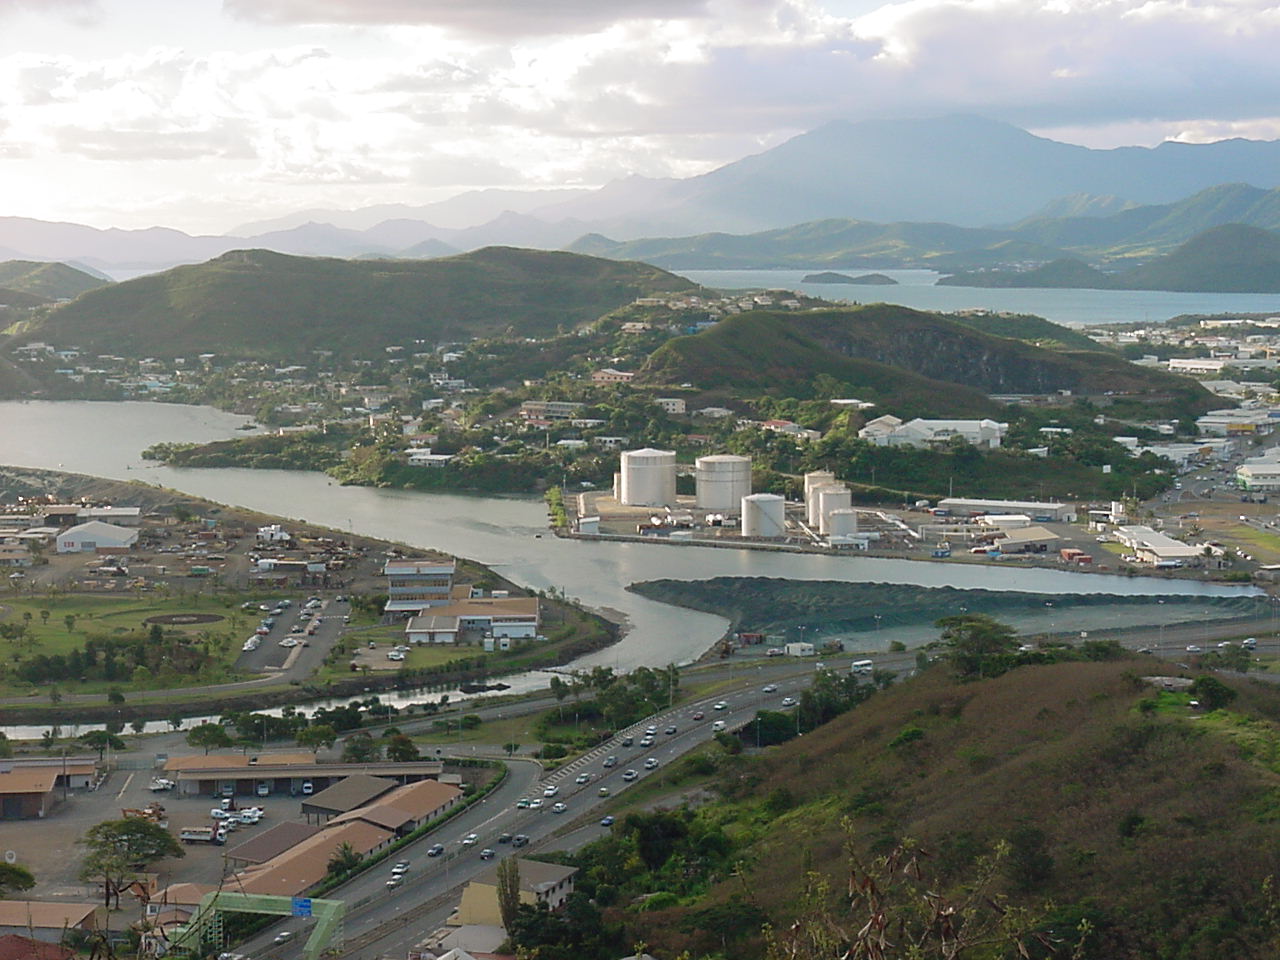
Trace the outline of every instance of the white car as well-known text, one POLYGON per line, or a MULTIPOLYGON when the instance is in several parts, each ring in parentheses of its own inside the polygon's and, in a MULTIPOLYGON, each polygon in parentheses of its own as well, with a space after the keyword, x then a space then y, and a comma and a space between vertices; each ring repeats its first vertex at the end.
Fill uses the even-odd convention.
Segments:
POLYGON ((575 782, 578 784, 585 784, 589 783, 591 779, 591 775, 588 773, 582 773, 576 778, 575 782))
POLYGON ((1186 652, 1197 653, 1202 652, 1202 649, 1199 645, 1191 644, 1186 646, 1186 652))
POLYGON ((478 834, 472 833, 466 836, 462 841, 462 845, 470 846, 475 845, 479 839, 478 834))
POLYGON ((559 792, 559 787, 555 785, 550 785, 544 789, 543 796, 548 798, 556 796, 559 792))
POLYGON ((552 812, 555 814, 563 814, 567 809, 567 805, 562 802, 558 802, 552 806, 552 812))
POLYGON ((713 705, 713 709, 719 711, 724 710, 728 708, 728 703, 722 700, 713 705))

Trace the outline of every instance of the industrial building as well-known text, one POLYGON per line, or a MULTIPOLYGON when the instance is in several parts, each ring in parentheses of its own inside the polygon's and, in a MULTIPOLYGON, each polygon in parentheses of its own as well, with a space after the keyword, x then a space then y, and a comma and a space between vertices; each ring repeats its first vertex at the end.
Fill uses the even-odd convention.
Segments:
POLYGON ((1203 555, 1203 549, 1174 539, 1145 525, 1117 526, 1113 532, 1117 541, 1126 546, 1143 562, 1158 566, 1177 566, 1199 560, 1203 555))
POLYGON ((69 931, 88 933, 98 929, 104 924, 107 909, 95 903, 60 901, 56 902, 40 901, 0 900, 0 935, 15 934, 48 943, 60 944, 69 931))
POLYGON ((384 565, 382 573, 387 577, 388 599, 383 613, 404 615, 417 613, 427 607, 448 604, 451 599, 457 560, 449 557, 388 560, 384 565))
POLYGON ((102 521, 93 520, 72 527, 60 533, 57 538, 56 549, 59 554, 88 552, 92 553, 128 551, 138 540, 138 531, 102 521))
POLYGON ((1253 492, 1271 492, 1280 490, 1280 460, 1274 452, 1267 455, 1247 459, 1235 470, 1235 482, 1240 489, 1253 492))
POLYGON ((698 509, 735 512, 741 508, 741 499, 751 494, 751 473, 752 463, 750 457, 723 454, 699 457, 695 462, 696 502, 698 509))
MULTIPOLYGON (((577 868, 528 860, 521 858, 518 862, 519 894, 520 902, 532 906, 541 904, 551 911, 558 910, 573 892, 577 868)), ((451 924, 501 927, 501 914, 498 904, 496 863, 470 881, 464 889, 456 917, 451 924)))
POLYGON ((959 439, 981 449, 999 449, 1009 424, 988 419, 974 420, 929 420, 918 418, 905 422, 891 415, 884 415, 868 422, 859 432, 859 438, 880 446, 909 446, 919 448, 943 446, 959 439))
POLYGON ((621 453, 621 473, 618 501, 627 506, 668 506, 676 504, 676 454, 672 451, 664 451, 651 448, 638 449, 621 453))
POLYGON ((1033 520, 1039 522, 1055 521, 1060 522, 1073 522, 1077 519, 1076 505, 1056 502, 1038 502, 1006 500, 975 499, 948 497, 938 501, 937 510, 946 511, 953 516, 978 516, 988 514, 1025 514, 1033 520))

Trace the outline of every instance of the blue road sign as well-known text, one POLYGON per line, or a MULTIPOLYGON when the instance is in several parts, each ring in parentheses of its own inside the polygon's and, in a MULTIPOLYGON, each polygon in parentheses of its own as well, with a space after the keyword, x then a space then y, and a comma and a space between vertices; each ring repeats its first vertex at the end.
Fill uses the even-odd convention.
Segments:
POLYGON ((300 898, 296 897, 292 899, 292 915, 296 917, 301 917, 308 918, 312 916, 312 900, 309 898, 300 898))

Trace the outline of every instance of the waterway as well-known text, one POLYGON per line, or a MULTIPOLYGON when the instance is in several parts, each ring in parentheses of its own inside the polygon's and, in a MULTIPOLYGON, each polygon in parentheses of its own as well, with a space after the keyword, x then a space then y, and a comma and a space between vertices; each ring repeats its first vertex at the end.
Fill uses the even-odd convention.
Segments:
MULTIPOLYGON (((176 469, 142 460, 139 452, 159 441, 205 441, 235 436, 247 419, 210 408, 138 402, 0 402, 0 463, 159 484, 224 503, 466 557, 495 568, 512 581, 534 589, 554 588, 592 608, 618 611, 630 626, 621 642, 576 661, 574 667, 610 666, 620 670, 694 660, 724 634, 725 619, 652 601, 625 590, 628 583, 659 578, 700 579, 724 575, 965 587, 1057 593, 1104 593, 1131 596, 1184 594, 1238 595, 1242 588, 1183 581, 901 560, 565 540, 549 535, 542 500, 516 497, 486 497, 344 487, 315 472, 232 469, 176 469)), ((516 690, 544 685, 545 677, 512 678, 516 690)), ((885 644, 896 637, 885 631, 874 641, 885 644)))
POLYGON ((805 283, 802 278, 812 270, 680 270, 674 271, 700 284, 718 289, 793 289, 828 300, 866 303, 885 302, 931 311, 953 311, 977 309, 1033 314, 1070 327, 1112 323, 1161 322, 1182 314, 1211 314, 1237 312, 1280 314, 1280 294, 1193 293, 1067 289, 994 289, 935 285, 942 274, 930 270, 858 269, 839 271, 854 276, 877 271, 899 282, 894 286, 805 283))

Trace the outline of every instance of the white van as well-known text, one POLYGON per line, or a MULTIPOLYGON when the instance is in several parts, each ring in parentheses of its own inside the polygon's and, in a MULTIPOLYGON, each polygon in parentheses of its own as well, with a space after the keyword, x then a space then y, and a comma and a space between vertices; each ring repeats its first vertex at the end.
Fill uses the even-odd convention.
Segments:
POLYGON ((856 660, 851 663, 850 672, 854 675, 870 675, 873 673, 874 665, 873 661, 868 659, 856 660))
POLYGON ((713 723, 712 728, 713 732, 718 732, 722 731, 726 729, 726 722, 723 720, 718 720, 713 723))

